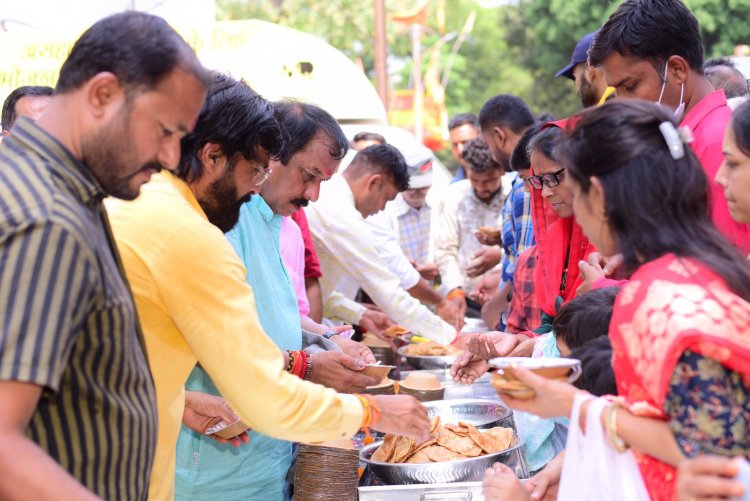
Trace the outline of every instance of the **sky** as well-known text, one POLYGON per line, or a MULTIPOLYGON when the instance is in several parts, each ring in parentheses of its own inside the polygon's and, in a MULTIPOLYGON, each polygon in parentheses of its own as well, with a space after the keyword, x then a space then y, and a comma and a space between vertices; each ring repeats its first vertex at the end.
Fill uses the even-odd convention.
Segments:
POLYGON ((162 16, 174 25, 200 25, 215 18, 214 0, 190 0, 190 8, 186 10, 186 0, 9 0, 5 0, 0 5, 0 29, 10 33, 20 30, 58 31, 73 34, 78 34, 97 20, 109 14, 133 8, 162 16))

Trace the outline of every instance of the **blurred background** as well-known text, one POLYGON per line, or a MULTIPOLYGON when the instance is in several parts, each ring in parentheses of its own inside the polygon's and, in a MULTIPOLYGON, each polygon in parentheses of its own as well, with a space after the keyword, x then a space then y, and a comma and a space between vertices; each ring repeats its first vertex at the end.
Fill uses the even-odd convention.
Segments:
MULTIPOLYGON (((291 97, 315 102, 331 111, 342 123, 390 125, 407 129, 446 162, 450 157, 447 140, 447 119, 455 113, 478 112, 485 99, 500 92, 520 95, 537 112, 547 111, 558 117, 568 115, 581 107, 571 80, 554 78, 554 73, 568 63, 574 45, 582 35, 595 30, 619 4, 603 0, 153 0, 4 0, 0 6, 0 99, 20 84, 55 84, 56 71, 76 37, 96 19, 128 8, 148 11, 166 18, 196 49, 206 65, 243 77, 268 99, 291 97)), ((684 0, 700 21, 706 56, 750 56, 750 2, 735 0, 684 0)), ((748 59, 739 58, 741 69, 748 59)))

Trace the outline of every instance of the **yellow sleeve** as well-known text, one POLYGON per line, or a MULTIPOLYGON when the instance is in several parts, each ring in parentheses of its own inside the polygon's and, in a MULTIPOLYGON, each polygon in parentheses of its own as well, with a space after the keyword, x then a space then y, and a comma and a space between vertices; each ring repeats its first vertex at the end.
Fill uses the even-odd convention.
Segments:
POLYGON ((356 396, 339 394, 333 390, 300 379, 284 371, 282 353, 263 331, 258 320, 252 289, 245 280, 245 269, 221 231, 207 222, 201 221, 184 226, 164 238, 163 245, 155 257, 152 270, 154 281, 165 307, 188 344, 223 396, 245 423, 262 433, 280 439, 303 442, 324 441, 352 436, 358 430, 363 418, 363 408, 356 396))

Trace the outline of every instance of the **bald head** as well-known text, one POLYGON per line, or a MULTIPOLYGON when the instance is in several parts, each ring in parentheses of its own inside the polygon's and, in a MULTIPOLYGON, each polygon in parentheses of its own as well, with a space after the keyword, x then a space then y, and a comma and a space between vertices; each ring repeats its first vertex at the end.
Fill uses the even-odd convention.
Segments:
POLYGON ((724 89, 727 98, 741 97, 748 95, 748 87, 747 80, 743 74, 738 70, 731 66, 725 65, 716 65, 705 68, 705 74, 712 84, 717 89, 724 89))

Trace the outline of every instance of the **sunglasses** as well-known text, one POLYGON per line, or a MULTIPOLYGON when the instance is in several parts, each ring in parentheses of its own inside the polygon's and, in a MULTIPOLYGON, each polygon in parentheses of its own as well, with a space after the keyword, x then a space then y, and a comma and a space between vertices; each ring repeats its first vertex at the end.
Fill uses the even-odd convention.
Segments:
POLYGON ((526 178, 525 181, 529 183, 534 189, 541 190, 543 186, 552 187, 558 186, 560 183, 560 179, 565 169, 563 168, 553 173, 549 173, 541 175, 533 175, 526 178))

